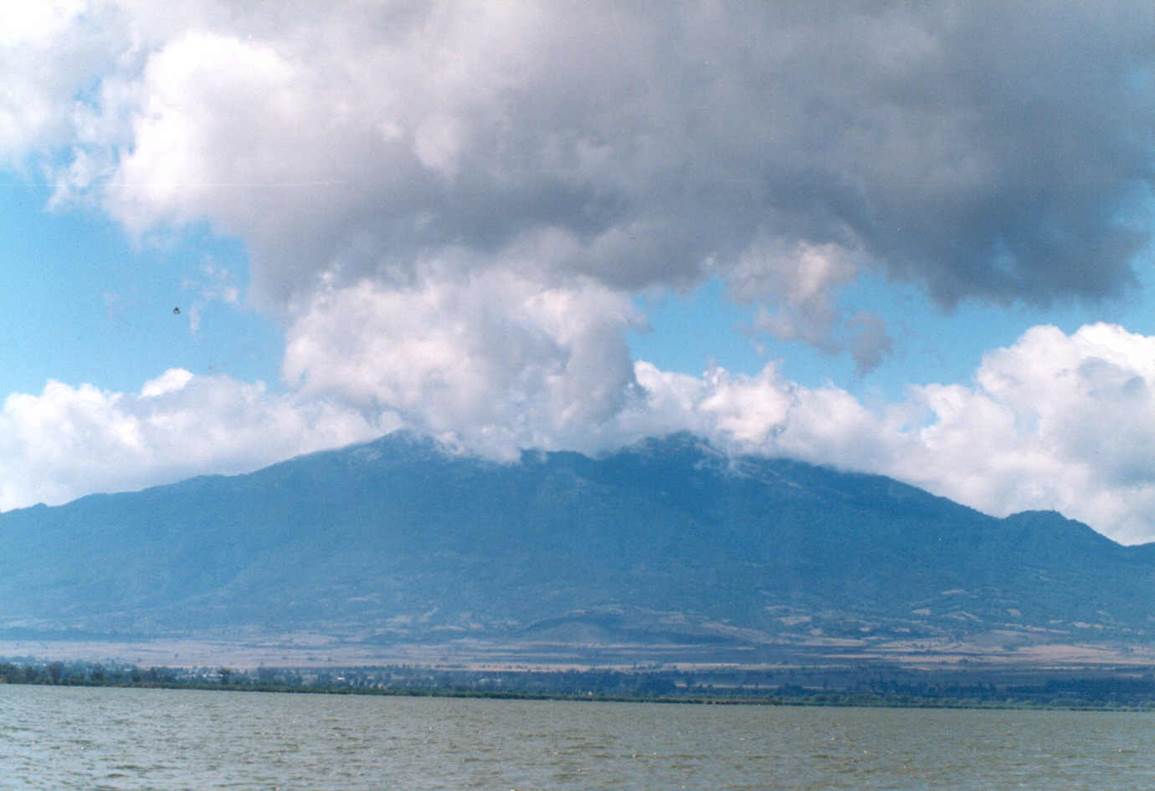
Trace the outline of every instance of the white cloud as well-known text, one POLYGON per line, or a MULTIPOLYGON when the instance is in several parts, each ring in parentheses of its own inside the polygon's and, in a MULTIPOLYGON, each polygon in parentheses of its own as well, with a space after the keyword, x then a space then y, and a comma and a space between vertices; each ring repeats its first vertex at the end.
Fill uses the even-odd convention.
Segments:
POLYGON ((144 383, 140 391, 140 397, 145 398, 155 398, 170 393, 181 392, 193 379, 195 375, 184 369, 170 369, 161 375, 144 383))
POLYGON ((119 491, 178 480, 202 473, 232 473, 249 471, 299 453, 370 439, 397 426, 386 414, 370 419, 349 408, 319 400, 306 401, 268 392, 262 384, 241 383, 226 377, 203 377, 175 368, 144 384, 139 393, 111 392, 88 385, 76 386, 50 381, 40 394, 10 394, 0 408, 0 510, 40 503, 57 504, 94 491, 119 491))
POLYGON ((110 72, 125 43, 119 34, 114 14, 110 8, 79 0, 44 0, 30 3, 8 2, 0 4, 0 72, 4 75, 0 90, 0 165, 19 168, 29 164, 25 159, 32 153, 49 154, 53 149, 73 142, 72 116, 77 94, 91 81, 110 72))
POLYGON ((213 301, 235 306, 239 304, 241 297, 240 288, 235 284, 232 272, 208 258, 200 265, 198 274, 182 282, 182 288, 195 293, 196 297, 184 312, 187 316, 190 330, 194 335, 199 332, 203 312, 213 301))
POLYGON ((832 466, 890 475, 998 516, 1029 509, 1054 509, 1086 522, 1113 538, 1128 542, 1155 540, 1155 336, 1136 335, 1114 325, 1093 323, 1070 335, 1048 325, 1031 328, 1014 345, 987 353, 971 384, 930 384, 911 388, 905 400, 870 409, 839 387, 809 389, 782 379, 772 364, 756 376, 733 375, 717 369, 700 378, 662 372, 647 363, 638 363, 636 377, 648 396, 642 411, 622 416, 626 432, 638 435, 686 428, 736 450, 794 457, 832 466))
POLYGON ((549 288, 511 273, 490 270, 465 279, 444 279, 431 271, 410 289, 388 290, 367 282, 322 293, 289 329, 284 364, 285 378, 302 393, 331 395, 366 408, 385 408, 400 414, 409 425, 471 449, 509 459, 523 447, 595 447, 598 428, 613 420, 634 386, 624 331, 637 318, 628 298, 586 281, 564 288, 549 288))
POLYGON ((186 223, 206 216, 219 221, 223 231, 239 233, 258 221, 259 207, 248 201, 254 185, 276 187, 299 180, 303 161, 288 154, 294 149, 305 150, 298 136, 314 132, 313 118, 300 107, 294 94, 301 76, 272 46, 247 42, 234 37, 192 31, 172 41, 150 58, 141 80, 142 101, 132 122, 132 150, 124 155, 108 188, 109 209, 130 229, 138 233, 159 222, 186 223), (256 147, 261 140, 280 142, 263 157, 253 150, 230 153, 239 138, 256 147))
POLYGON ((782 377, 773 363, 754 376, 731 373, 721 368, 710 369, 702 378, 661 371, 649 363, 639 362, 636 367, 637 380, 647 394, 644 401, 622 415, 623 428, 628 437, 682 430, 696 432, 735 452, 784 455, 843 468, 880 471, 893 464, 892 454, 902 439, 898 418, 891 411, 871 412, 848 392, 835 387, 807 388, 782 377))
POLYGON ((910 435, 919 453, 894 466, 893 472, 906 479, 930 484, 940 493, 1000 514, 1027 508, 1054 508, 1087 522, 1114 537, 1129 541, 1155 539, 1155 521, 1150 516, 1155 499, 1155 338, 1131 333, 1115 325, 1093 323, 1068 336, 1055 327, 1033 327, 1013 345, 987 354, 971 387, 933 385, 914 390, 911 401, 930 411, 930 422, 910 435))

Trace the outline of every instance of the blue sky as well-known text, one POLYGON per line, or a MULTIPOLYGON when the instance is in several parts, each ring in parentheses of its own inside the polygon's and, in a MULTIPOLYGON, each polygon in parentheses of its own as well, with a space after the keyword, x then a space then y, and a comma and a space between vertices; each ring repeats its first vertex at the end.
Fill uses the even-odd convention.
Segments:
POLYGON ((22 183, 15 175, 0 192, 0 237, 5 241, 0 256, 0 331, 8 340, 0 364, 0 392, 38 392, 49 378, 116 389, 133 389, 159 372, 174 367, 276 382, 281 335, 278 325, 245 306, 206 302, 198 331, 190 329, 188 310, 202 300, 196 285, 204 281, 206 264, 230 272, 242 290, 248 277, 244 245, 203 232, 182 233, 165 244, 136 244, 119 226, 98 212, 73 209, 49 210, 49 194, 43 185, 22 183), (183 306, 182 316, 173 315, 173 308, 183 306))
POLYGON ((654 434, 691 430, 734 452, 780 455, 894 476, 994 514, 1054 507, 1126 542, 1155 538, 1155 302, 1150 243, 1155 126, 1155 9, 1144 3, 863 8, 831 13, 820 5, 674 3, 657 14, 618 6, 576 10, 553 3, 428 4, 404 14, 394 3, 254 6, 198 0, 173 8, 115 0, 53 0, 0 7, 0 374, 0 510, 215 472, 234 472, 407 427, 466 452, 512 461, 526 447, 600 452, 654 434))
MULTIPOLYGON (((203 227, 184 230, 165 239, 136 240, 101 212, 73 208, 49 208, 50 190, 13 174, 5 184, 0 209, 0 329, 10 341, 0 366, 0 392, 38 392, 49 378, 129 391, 166 368, 181 367, 200 374, 224 374, 281 388, 280 361, 284 342, 282 326, 246 301, 249 260, 242 240, 224 238, 203 227), (227 273, 242 295, 234 305, 201 297, 206 265, 227 273), (190 324, 189 311, 199 304, 202 315, 195 332, 190 324)), ((778 340, 752 331, 756 307, 734 302, 722 281, 711 279, 688 290, 672 289, 640 294, 634 299, 649 325, 628 334, 633 355, 669 370, 696 375, 712 364, 753 375, 769 361, 779 361, 789 378, 812 387, 832 383, 865 398, 899 398, 907 384, 968 381, 987 350, 1010 345, 1030 326, 1047 323, 1071 332, 1090 321, 1117 322, 1136 332, 1155 332, 1155 302, 1146 260, 1137 269, 1142 284, 1124 296, 1092 303, 1070 301, 1044 308, 969 302, 947 310, 915 287, 867 275, 840 296, 845 304, 894 317, 895 351, 875 370, 861 374, 847 355, 826 353, 800 341, 778 340)))
POLYGON ((825 353, 802 342, 771 339, 751 332, 756 308, 729 300, 723 283, 714 280, 685 293, 675 291, 656 296, 640 296, 637 302, 648 318, 649 328, 631 333, 631 346, 637 356, 673 370, 694 374, 714 363, 734 371, 753 373, 772 360, 779 360, 789 378, 813 387, 831 383, 865 398, 898 399, 909 384, 969 381, 986 351, 1011 345, 1030 327, 1049 323, 1071 333, 1087 323, 1112 322, 1144 334, 1155 332, 1155 301, 1149 271, 1139 278, 1141 284, 1128 294, 1096 303, 1068 302, 1043 308, 1021 305, 992 305, 974 301, 946 309, 912 286, 888 282, 878 277, 865 277, 844 295, 845 303, 894 317, 895 352, 871 372, 859 373, 848 355, 825 353))

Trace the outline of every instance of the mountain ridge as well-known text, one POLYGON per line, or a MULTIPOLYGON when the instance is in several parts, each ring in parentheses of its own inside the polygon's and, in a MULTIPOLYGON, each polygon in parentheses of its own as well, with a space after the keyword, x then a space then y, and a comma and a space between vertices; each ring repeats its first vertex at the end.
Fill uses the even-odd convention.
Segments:
POLYGON ((510 644, 543 639, 579 648, 599 643, 719 645, 765 654, 782 648, 848 640, 871 649, 922 641, 975 641, 998 635, 1002 646, 1063 642, 1148 644, 1153 630, 1146 602, 1155 600, 1155 556, 1148 546, 1126 547, 1054 512, 1032 511, 999 519, 883 476, 841 471, 793 460, 729 455, 690 434, 650 440, 594 458, 571 452, 527 451, 515 462, 495 462, 452 453, 423 437, 398 432, 367 443, 300 456, 241 476, 202 476, 137 492, 87 496, 57 508, 40 506, 0 514, 0 630, 48 634, 95 633, 144 637, 315 633, 332 639, 384 645, 460 640, 510 644))

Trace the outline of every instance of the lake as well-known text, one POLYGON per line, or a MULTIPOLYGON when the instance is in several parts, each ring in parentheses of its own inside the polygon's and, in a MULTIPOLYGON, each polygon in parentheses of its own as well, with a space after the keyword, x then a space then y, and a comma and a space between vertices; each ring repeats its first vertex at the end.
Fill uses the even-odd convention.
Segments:
POLYGON ((0 686, 0 789, 191 788, 372 789, 857 789, 990 788, 1086 789, 1155 787, 1155 714, 1050 711, 927 710, 680 705, 349 696, 134 689, 0 686))

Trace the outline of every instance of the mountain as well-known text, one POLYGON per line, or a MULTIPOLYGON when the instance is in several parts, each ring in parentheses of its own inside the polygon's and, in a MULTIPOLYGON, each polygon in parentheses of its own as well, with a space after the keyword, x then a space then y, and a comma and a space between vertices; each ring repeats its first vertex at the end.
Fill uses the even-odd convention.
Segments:
POLYGON ((745 649, 761 656, 793 646, 852 645, 871 650, 964 642, 1005 646, 1046 643, 1148 643, 1154 634, 1155 556, 1149 547, 1125 547, 1055 513, 1033 512, 997 519, 884 477, 848 473, 784 459, 730 457, 689 434, 649 440, 599 459, 567 453, 526 452, 517 463, 502 464, 453 454, 424 439, 399 432, 368 444, 304 456, 247 475, 203 477, 133 493, 89 496, 64 506, 32 508, 0 514, 0 635, 97 635, 137 639, 167 636, 314 635, 361 644, 394 645, 467 640, 508 647, 523 644, 673 646, 702 657, 745 649))

